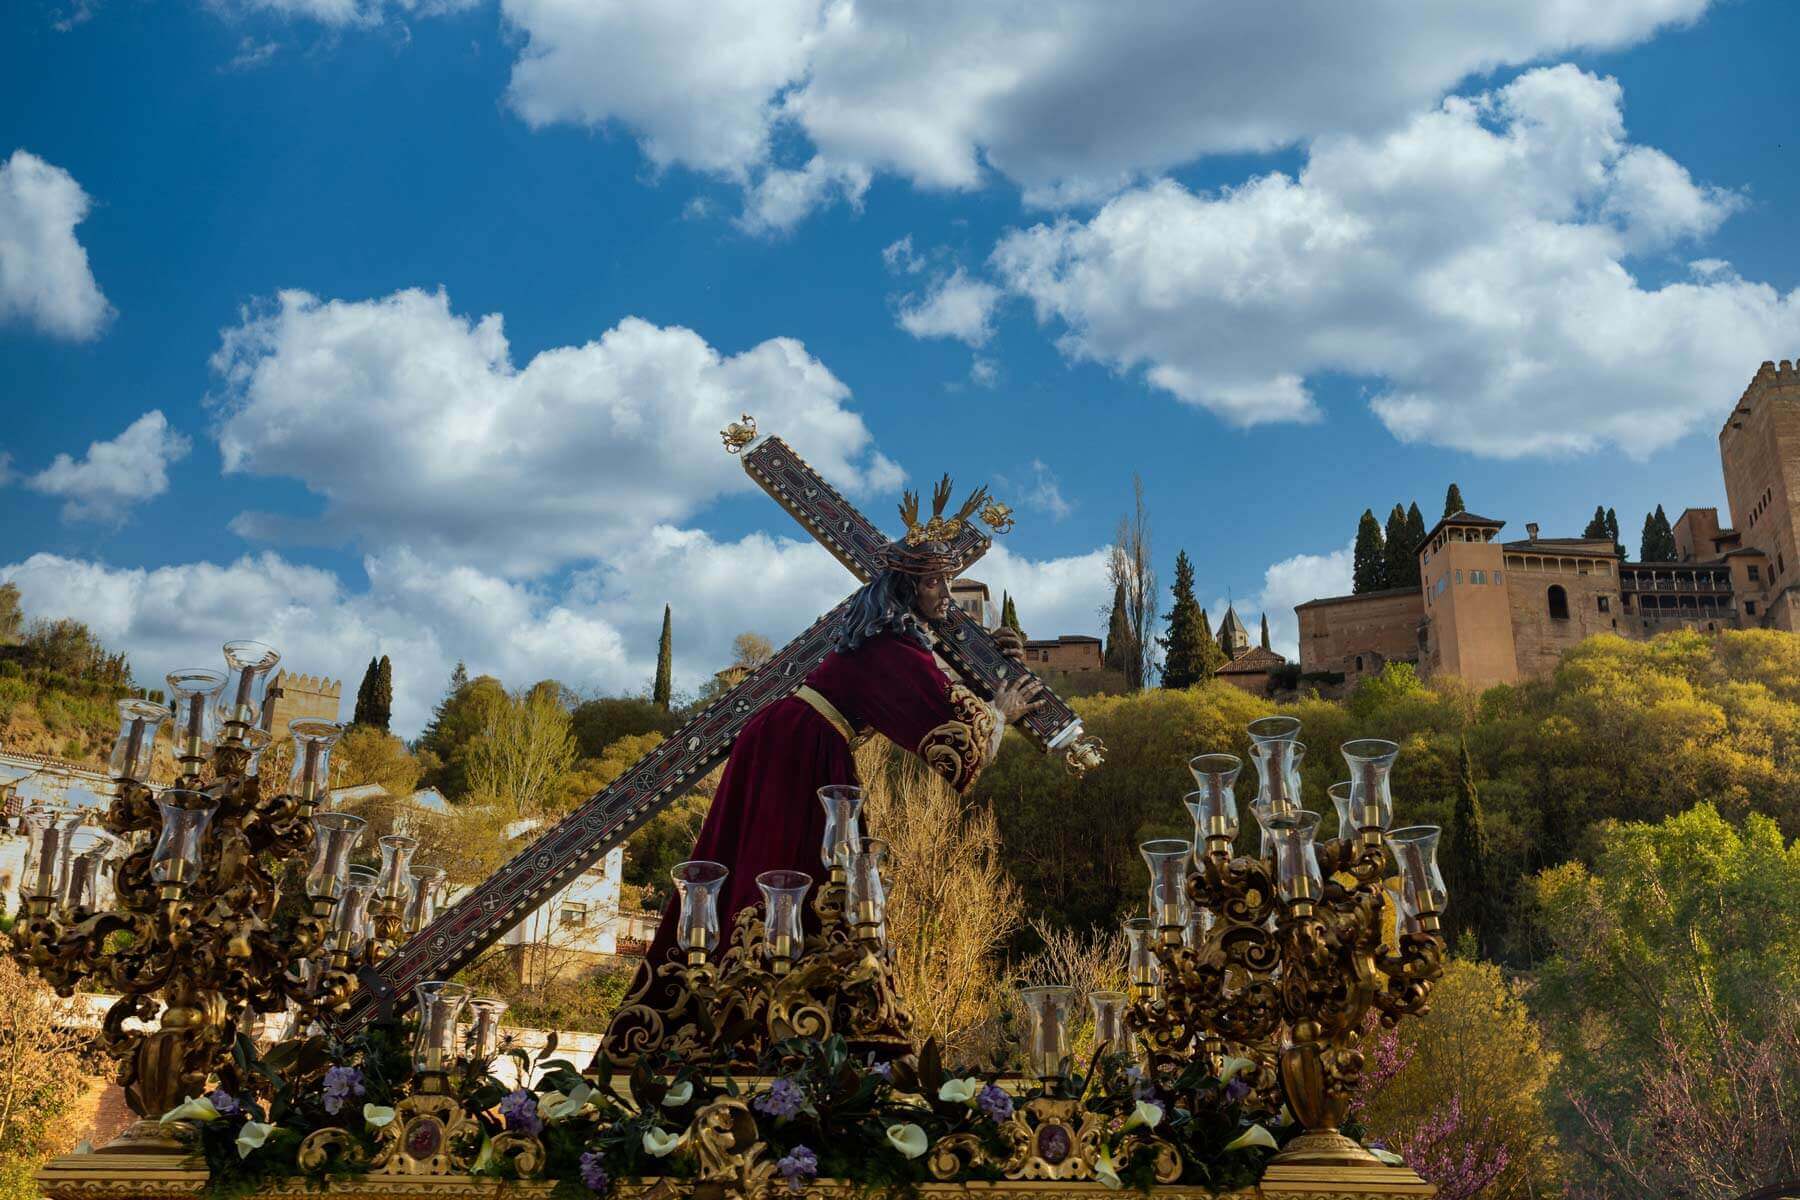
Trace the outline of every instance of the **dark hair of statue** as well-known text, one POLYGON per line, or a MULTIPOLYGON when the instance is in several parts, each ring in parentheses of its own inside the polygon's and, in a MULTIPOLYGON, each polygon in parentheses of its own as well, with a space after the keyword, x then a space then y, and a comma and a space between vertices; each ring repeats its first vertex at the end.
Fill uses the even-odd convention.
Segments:
POLYGON ((913 608, 918 594, 918 576, 891 568, 883 571, 853 595, 837 636, 836 647, 840 652, 853 652, 872 637, 891 633, 908 639, 929 650, 933 643, 913 608))

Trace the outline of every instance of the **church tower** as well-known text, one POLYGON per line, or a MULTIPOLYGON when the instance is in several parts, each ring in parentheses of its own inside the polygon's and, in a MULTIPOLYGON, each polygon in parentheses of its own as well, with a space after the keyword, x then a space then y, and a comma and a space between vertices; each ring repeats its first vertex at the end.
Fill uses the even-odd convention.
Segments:
POLYGON ((1221 622, 1217 636, 1217 640, 1228 661, 1234 660, 1249 649, 1250 641, 1248 633, 1235 611, 1234 606, 1228 605, 1228 610, 1221 622))

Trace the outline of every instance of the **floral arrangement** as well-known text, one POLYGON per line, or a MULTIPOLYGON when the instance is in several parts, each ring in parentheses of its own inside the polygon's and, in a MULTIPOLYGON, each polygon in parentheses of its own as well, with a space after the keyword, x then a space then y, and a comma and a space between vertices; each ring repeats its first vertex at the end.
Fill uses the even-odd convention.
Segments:
MULTIPOLYGON (((753 1078, 699 1077, 673 1059, 641 1062, 625 1083, 603 1068, 588 1076, 556 1054, 554 1037, 539 1055, 503 1049, 529 1087, 510 1087, 482 1064, 467 1065, 445 1081, 471 1123, 462 1152, 475 1176, 518 1177, 517 1162, 499 1148, 519 1133, 536 1139, 545 1153, 534 1177, 557 1182, 557 1195, 573 1200, 607 1193, 615 1180, 648 1177, 691 1179, 699 1172, 693 1125, 700 1110, 727 1098, 748 1105, 777 1178, 796 1191, 821 1178, 902 1191, 931 1180, 928 1152, 948 1138, 972 1139, 1001 1162, 1007 1150, 1003 1127, 1043 1093, 988 1074, 945 1067, 935 1042, 906 1058, 886 1063, 855 1055, 841 1038, 796 1040, 772 1047, 753 1078)), ((281 1043, 261 1058, 246 1038, 235 1049, 237 1095, 222 1089, 189 1100, 164 1118, 197 1124, 215 1196, 241 1196, 277 1179, 342 1177, 363 1168, 416 1084, 402 1026, 388 1023, 344 1044, 313 1037, 281 1043), (300 1144, 319 1130, 342 1131, 334 1140, 346 1150, 302 1169, 300 1144)), ((1102 1056, 1057 1090, 1101 1131, 1094 1176, 1109 1187, 1146 1190, 1154 1183, 1150 1138, 1179 1151, 1182 1182, 1222 1190, 1254 1184, 1273 1152, 1296 1131, 1291 1122, 1247 1109, 1252 1089, 1237 1075, 1251 1065, 1231 1058, 1215 1073, 1198 1064, 1177 1075, 1152 1078, 1122 1056, 1102 1056)), ((1002 1178, 992 1162, 957 1172, 962 1180, 1002 1178)))

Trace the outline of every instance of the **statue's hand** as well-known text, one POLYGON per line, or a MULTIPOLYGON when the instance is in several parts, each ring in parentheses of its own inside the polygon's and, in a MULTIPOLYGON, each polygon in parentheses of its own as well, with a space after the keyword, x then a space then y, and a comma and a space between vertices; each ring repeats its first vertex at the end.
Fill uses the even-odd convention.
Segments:
POLYGON ((1025 649, 1024 638, 1017 630, 1003 626, 995 632, 994 638, 1002 653, 1013 662, 1021 664, 1025 663, 1025 649))

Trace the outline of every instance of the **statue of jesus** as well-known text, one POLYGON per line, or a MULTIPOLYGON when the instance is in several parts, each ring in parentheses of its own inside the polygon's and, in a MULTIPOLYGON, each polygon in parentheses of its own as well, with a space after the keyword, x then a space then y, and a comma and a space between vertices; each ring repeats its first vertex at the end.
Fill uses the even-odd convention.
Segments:
MULTIPOLYGON (((751 719, 735 742, 691 857, 723 863, 730 871, 719 899, 720 926, 728 931, 738 911, 761 900, 755 877, 771 870, 798 870, 819 879, 825 814, 817 793, 824 786, 858 783, 851 742, 870 729, 914 753, 959 793, 966 793, 998 751, 1005 726, 1039 707, 1042 685, 1029 675, 1008 680, 987 703, 947 673, 935 659, 929 621, 948 615, 951 581, 967 564, 959 560, 940 517, 919 526, 916 497, 901 508, 909 527, 908 536, 891 544, 884 570, 853 596, 835 645, 795 694, 767 706, 751 719)), ((670 960, 677 938, 677 905, 671 900, 649 952, 650 970, 670 960)), ((1014 631, 1002 628, 995 636, 1010 659, 1023 662, 1023 639, 1014 631)))

